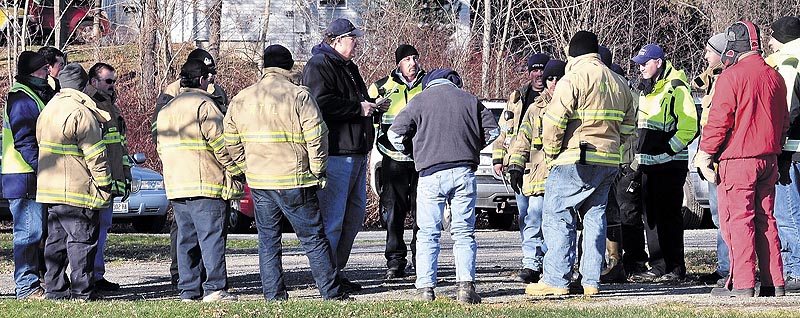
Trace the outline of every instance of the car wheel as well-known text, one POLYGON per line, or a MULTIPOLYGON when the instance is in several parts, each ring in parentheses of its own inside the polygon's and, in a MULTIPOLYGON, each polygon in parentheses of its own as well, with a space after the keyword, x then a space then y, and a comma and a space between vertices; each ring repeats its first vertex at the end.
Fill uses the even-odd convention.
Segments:
POLYGON ((702 222, 705 209, 697 201, 695 195, 694 186, 688 178, 683 187, 684 201, 684 205, 682 208, 683 221, 684 225, 684 229, 698 229, 702 222))
POLYGON ((235 209, 230 209, 229 224, 229 233, 247 233, 251 230, 252 218, 249 217, 243 214, 239 211, 235 209))
POLYGON ((515 217, 516 215, 512 213, 502 213, 490 212, 488 219, 491 228, 506 231, 514 230, 513 226, 515 217))
POLYGON ((132 224, 134 229, 138 232, 145 233, 161 233, 166 223, 166 215, 162 216, 150 216, 137 218, 132 224))

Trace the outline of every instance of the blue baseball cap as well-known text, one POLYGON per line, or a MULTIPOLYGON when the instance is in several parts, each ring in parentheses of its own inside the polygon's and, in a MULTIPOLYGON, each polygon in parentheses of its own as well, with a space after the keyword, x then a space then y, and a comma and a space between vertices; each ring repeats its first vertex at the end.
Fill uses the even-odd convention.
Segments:
POLYGON ((631 59, 634 62, 638 64, 644 64, 648 61, 652 59, 663 59, 664 57, 663 50, 658 45, 654 44, 648 44, 641 48, 636 56, 631 59))
POLYGON ((360 37, 364 35, 363 31, 356 28, 349 19, 342 18, 338 18, 330 23, 325 32, 328 37, 336 38, 341 37, 349 36, 360 37))

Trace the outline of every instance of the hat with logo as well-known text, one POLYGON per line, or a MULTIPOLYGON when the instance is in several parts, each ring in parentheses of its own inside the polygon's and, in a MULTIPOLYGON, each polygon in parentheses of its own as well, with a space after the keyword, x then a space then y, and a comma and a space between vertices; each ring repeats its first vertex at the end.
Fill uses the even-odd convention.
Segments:
POLYGON ((662 48, 656 44, 647 44, 639 50, 636 56, 634 56, 631 60, 638 64, 644 64, 650 60, 655 59, 664 59, 664 54, 662 48))
POLYGON ((349 19, 342 18, 338 18, 330 23, 325 32, 326 36, 332 38, 336 38, 348 36, 361 37, 365 34, 363 31, 356 28, 349 19))
POLYGON ((214 60, 210 53, 202 49, 195 49, 188 55, 187 59, 196 59, 202 61, 209 69, 210 73, 216 74, 216 65, 214 60))

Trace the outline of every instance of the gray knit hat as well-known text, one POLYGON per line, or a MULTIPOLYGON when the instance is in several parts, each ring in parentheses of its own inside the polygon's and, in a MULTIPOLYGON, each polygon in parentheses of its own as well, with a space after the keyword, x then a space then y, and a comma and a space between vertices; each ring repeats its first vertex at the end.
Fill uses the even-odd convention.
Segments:
POLYGON ((725 34, 726 33, 718 33, 711 37, 707 42, 706 46, 719 55, 725 50, 727 44, 727 40, 725 34))
POLYGON ((76 62, 67 64, 64 68, 59 74, 59 82, 62 88, 68 88, 75 89, 81 91, 85 88, 87 84, 89 79, 88 75, 81 65, 76 62))

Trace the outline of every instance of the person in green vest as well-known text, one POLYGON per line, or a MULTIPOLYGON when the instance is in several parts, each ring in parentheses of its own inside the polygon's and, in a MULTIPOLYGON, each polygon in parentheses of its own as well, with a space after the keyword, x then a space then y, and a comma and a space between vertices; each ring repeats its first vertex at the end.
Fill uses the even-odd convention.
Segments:
MULTIPOLYGON (((416 193, 418 174, 414 167, 413 159, 394 148, 387 138, 387 132, 399 112, 404 109, 409 100, 423 90, 421 83, 425 73, 419 63, 419 54, 415 47, 407 44, 402 44, 396 49, 395 54, 397 67, 387 76, 372 84, 368 91, 370 97, 380 101, 387 100, 391 102, 387 111, 375 117, 380 119, 378 128, 376 142, 378 151, 382 154, 381 178, 384 182, 379 192, 382 218, 385 222, 387 230, 385 257, 387 261, 387 268, 386 279, 396 279, 405 277, 407 249, 403 237, 405 221, 407 214, 415 215, 416 193)), ((412 263, 415 253, 416 233, 418 229, 415 224, 411 243, 412 263)))
POLYGON ((15 291, 17 299, 44 299, 44 291, 41 285, 42 257, 41 243, 43 235, 43 221, 44 211, 43 206, 35 201, 36 187, 36 172, 38 168, 38 148, 36 136, 36 123, 39 115, 45 104, 56 94, 47 81, 49 67, 44 56, 33 51, 23 51, 17 59, 17 71, 16 80, 8 94, 3 116, 2 141, 2 194, 9 202, 9 207, 13 217, 13 248, 15 291))

